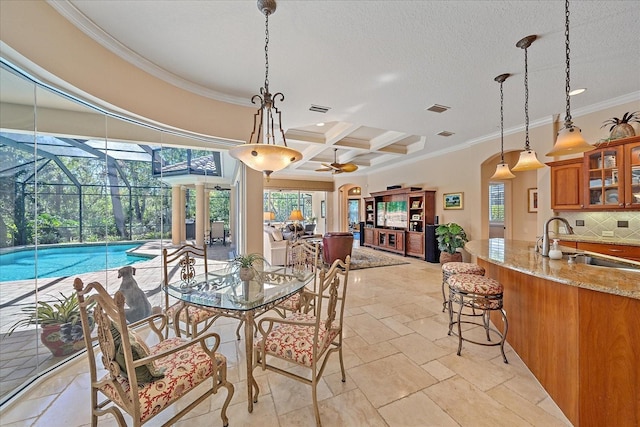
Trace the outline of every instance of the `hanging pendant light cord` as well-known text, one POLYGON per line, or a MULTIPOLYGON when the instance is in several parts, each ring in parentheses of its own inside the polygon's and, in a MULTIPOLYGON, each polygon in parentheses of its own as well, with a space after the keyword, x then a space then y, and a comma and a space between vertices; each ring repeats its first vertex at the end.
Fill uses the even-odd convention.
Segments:
POLYGON ((264 47, 265 53, 265 89, 267 93, 268 91, 269 81, 268 77, 269 69, 268 48, 269 40, 269 32, 268 21, 270 13, 266 12, 265 15, 265 49, 264 47))
POLYGON ((569 0, 565 0, 565 36, 566 58, 566 80, 565 84, 566 94, 566 106, 565 127, 570 128, 572 123, 570 109, 570 50, 569 27, 569 0))
POLYGON ((501 107, 500 112, 500 116, 501 124, 500 122, 501 136, 501 163, 505 163, 504 159, 504 155, 503 144, 504 146, 503 130, 504 126, 503 125, 503 83, 501 80, 500 85, 500 103, 501 107))
POLYGON ((529 93, 528 86, 528 62, 527 47, 524 48, 525 58, 525 72, 524 76, 525 96, 525 136, 526 134, 525 141, 525 151, 530 151, 529 130, 529 125, 528 102, 529 93))

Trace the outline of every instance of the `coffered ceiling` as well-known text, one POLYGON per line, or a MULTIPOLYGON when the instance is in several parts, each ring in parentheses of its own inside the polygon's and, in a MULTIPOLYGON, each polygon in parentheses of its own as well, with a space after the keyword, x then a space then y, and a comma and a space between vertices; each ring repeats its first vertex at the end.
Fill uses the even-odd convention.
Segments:
MULTIPOLYGON (((499 134, 499 91, 493 77, 503 73, 514 74, 505 84, 505 129, 524 126, 523 51, 514 45, 520 38, 535 33, 539 38, 529 49, 529 109, 532 125, 556 114, 564 115, 565 87, 564 1, 292 1, 280 0, 276 13, 270 17, 269 76, 271 92, 282 92, 286 99, 280 103, 288 144, 301 151, 305 158, 283 173, 317 176, 331 172, 313 172, 324 163, 332 163, 336 147, 339 163, 353 162, 360 167, 357 173, 369 173, 387 165, 453 150, 499 134), (451 108, 441 114, 426 110, 436 103, 451 108), (311 111, 312 105, 330 107, 326 113, 311 111), (451 132, 451 136, 438 136, 441 131, 451 132)), ((141 1, 61 0, 48 3, 86 33, 127 60, 177 86, 216 99, 247 106, 264 81, 264 18, 253 0, 213 1, 141 1)), ((572 1, 571 6, 571 88, 586 87, 588 91, 572 99, 573 117, 619 97, 638 97, 640 89, 640 54, 639 43, 640 1, 572 1)))

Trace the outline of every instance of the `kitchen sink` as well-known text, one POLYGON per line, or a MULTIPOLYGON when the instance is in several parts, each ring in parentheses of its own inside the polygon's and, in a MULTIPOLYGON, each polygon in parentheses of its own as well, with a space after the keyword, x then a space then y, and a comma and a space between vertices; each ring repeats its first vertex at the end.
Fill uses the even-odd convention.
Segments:
POLYGON ((563 253, 563 260, 567 260, 569 263, 584 264, 602 267, 622 269, 626 269, 634 271, 640 271, 640 265, 630 262, 626 262, 623 260, 616 260, 609 258, 601 257, 592 254, 576 253, 563 253))

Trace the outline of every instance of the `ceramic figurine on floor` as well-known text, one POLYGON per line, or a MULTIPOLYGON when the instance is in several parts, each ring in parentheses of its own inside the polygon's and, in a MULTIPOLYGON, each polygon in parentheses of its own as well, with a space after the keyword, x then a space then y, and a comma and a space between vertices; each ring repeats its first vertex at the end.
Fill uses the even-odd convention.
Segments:
POLYGON ((129 307, 126 311, 126 318, 129 323, 135 322, 151 315, 152 313, 152 308, 144 291, 142 291, 133 277, 135 274, 136 269, 131 266, 126 266, 118 269, 118 278, 122 277, 122 282, 119 291, 121 291, 125 297, 125 304, 129 307))

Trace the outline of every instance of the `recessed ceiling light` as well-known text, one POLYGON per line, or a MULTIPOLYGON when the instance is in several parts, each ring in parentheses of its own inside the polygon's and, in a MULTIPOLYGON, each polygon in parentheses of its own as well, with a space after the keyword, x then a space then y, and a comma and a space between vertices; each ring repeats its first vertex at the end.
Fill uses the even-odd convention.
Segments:
POLYGON ((574 96, 582 93, 586 91, 588 89, 584 88, 577 88, 579 89, 575 89, 569 92, 569 96, 574 96))
POLYGON ((325 123, 323 122, 319 122, 321 123, 317 123, 316 126, 321 127, 325 126, 325 123))
POLYGON ((435 112, 437 113, 441 113, 446 111, 450 109, 450 107, 445 106, 437 104, 435 104, 431 106, 426 108, 427 111, 435 112))
POLYGON ((447 137, 451 136, 455 134, 454 132, 446 131, 442 131, 436 134, 437 135, 447 137))

